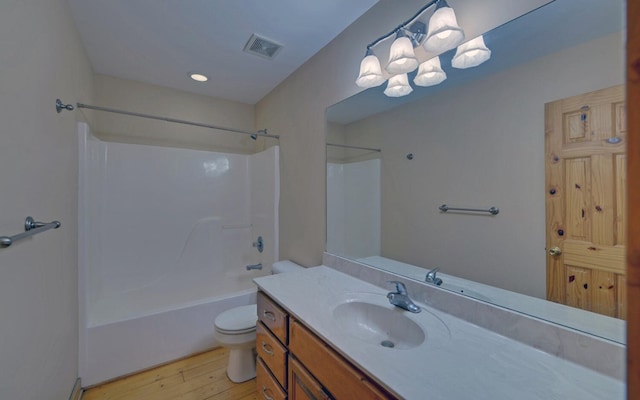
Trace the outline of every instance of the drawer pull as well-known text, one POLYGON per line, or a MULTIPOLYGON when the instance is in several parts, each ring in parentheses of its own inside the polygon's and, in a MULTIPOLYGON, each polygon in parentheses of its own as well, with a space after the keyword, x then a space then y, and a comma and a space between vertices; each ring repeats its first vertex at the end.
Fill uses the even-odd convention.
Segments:
POLYGON ((271 346, 263 341, 262 344, 262 348, 268 355, 273 356, 274 354, 274 353, 271 346))
POLYGON ((262 393, 263 397, 267 400, 274 400, 273 398, 267 395, 267 392, 270 390, 265 386, 263 385, 262 393))
POLYGON ((275 314, 273 312, 269 311, 264 311, 263 313, 264 317, 270 320, 275 322, 276 320, 275 314))

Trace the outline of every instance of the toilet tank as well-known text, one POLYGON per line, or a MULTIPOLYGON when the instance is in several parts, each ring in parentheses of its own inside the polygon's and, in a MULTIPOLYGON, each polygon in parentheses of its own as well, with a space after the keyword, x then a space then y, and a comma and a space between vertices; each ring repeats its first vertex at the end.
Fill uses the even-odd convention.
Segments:
POLYGON ((276 262, 272 264, 272 274, 277 274, 295 271, 302 270, 304 269, 304 267, 291 261, 287 260, 282 260, 276 262))

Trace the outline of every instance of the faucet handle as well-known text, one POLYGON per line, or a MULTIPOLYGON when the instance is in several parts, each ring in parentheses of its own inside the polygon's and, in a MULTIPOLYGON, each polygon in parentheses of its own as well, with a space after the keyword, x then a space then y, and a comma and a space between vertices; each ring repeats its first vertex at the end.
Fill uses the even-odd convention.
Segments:
POLYGON ((428 272, 425 279, 427 282, 434 281, 436 278, 436 274, 440 269, 441 268, 437 267, 428 272))
POLYGON ((405 295, 407 295, 407 291, 406 287, 404 283, 399 281, 387 281, 388 283, 395 284, 397 293, 405 295))

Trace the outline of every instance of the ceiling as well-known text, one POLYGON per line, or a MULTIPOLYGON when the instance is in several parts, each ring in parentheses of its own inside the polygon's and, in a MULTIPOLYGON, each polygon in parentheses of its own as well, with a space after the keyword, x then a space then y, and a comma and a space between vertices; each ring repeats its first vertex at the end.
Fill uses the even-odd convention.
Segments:
POLYGON ((68 0, 76 25, 95 73, 154 84, 195 93, 254 105, 287 77, 375 4, 379 0, 333 0, 311 1, 289 0, 268 1, 262 0, 68 0), (243 47, 254 33, 284 46, 273 59, 266 59, 244 52, 243 47), (206 83, 196 83, 189 76, 193 71, 209 76, 206 83))

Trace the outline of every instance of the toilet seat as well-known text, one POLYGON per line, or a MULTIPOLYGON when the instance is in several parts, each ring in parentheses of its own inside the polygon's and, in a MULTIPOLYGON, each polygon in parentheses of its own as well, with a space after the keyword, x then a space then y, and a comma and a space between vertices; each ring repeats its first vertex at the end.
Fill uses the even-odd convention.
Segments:
POLYGON ((256 330, 257 316, 257 305, 255 304, 233 308, 222 313, 217 316, 214 323, 217 332, 230 335, 238 335, 252 332, 256 330))

